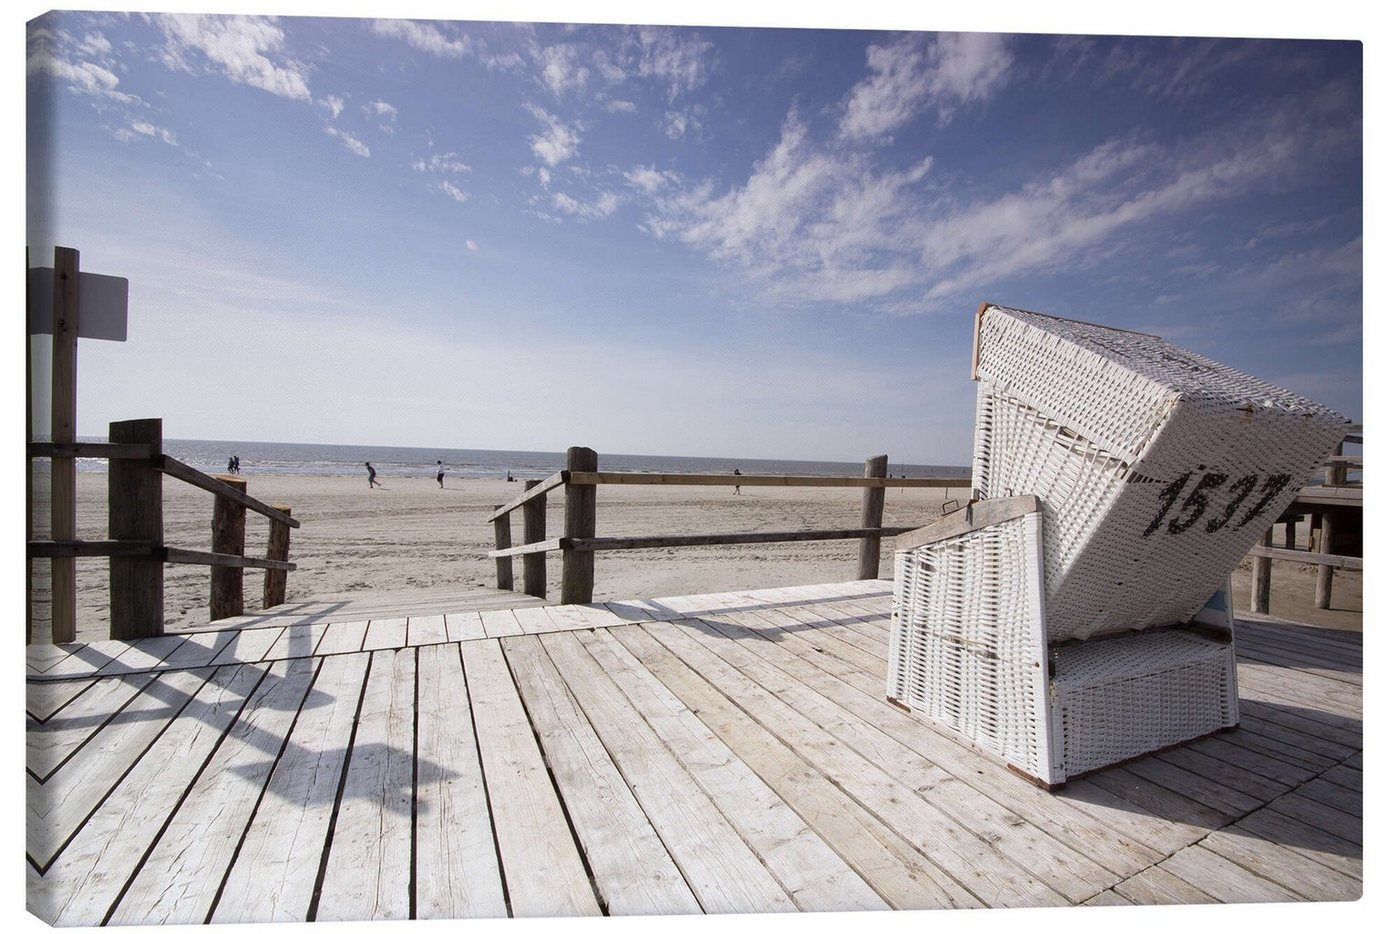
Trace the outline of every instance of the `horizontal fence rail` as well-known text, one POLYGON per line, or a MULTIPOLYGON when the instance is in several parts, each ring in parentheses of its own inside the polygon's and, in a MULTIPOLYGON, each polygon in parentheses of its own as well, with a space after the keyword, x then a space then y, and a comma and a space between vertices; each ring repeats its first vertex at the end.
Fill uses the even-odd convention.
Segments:
POLYGON ((514 589, 513 557, 521 557, 525 568, 525 593, 544 598, 546 587, 543 560, 547 554, 557 552, 563 556, 560 603, 591 603, 593 588, 593 556, 596 552, 660 548, 850 540, 860 541, 857 571, 859 579, 878 577, 881 540, 910 531, 915 527, 884 527, 882 523, 884 492, 887 488, 970 489, 969 477, 927 478, 888 477, 888 458, 883 455, 867 459, 865 476, 818 476, 617 472, 597 470, 597 455, 589 448, 574 447, 566 453, 566 468, 541 481, 529 481, 525 490, 511 502, 493 507, 488 520, 494 527, 495 548, 486 553, 496 561, 497 588, 514 589), (675 534, 602 537, 596 536, 596 487, 605 485, 732 487, 846 488, 863 490, 861 523, 855 528, 721 533, 675 534), (564 536, 550 537, 544 535, 544 511, 547 494, 562 487, 565 492, 564 536), (525 542, 518 544, 512 542, 511 514, 523 510, 525 542))
MULTIPOLYGON (((288 505, 269 505, 244 492, 247 482, 237 477, 214 477, 162 452, 162 427, 159 418, 110 423, 108 442, 29 442, 27 457, 71 462, 75 458, 108 459, 108 540, 65 538, 27 541, 26 558, 70 562, 76 558, 108 558, 109 565, 110 636, 117 640, 162 634, 164 630, 164 595, 163 568, 165 564, 210 566, 211 570, 210 619, 220 619, 243 613, 243 569, 265 570, 263 606, 285 603, 287 572, 297 568, 289 559, 289 530, 301 526, 288 505), (215 495, 212 549, 208 551, 169 546, 164 543, 162 476, 168 476, 215 495), (269 519, 267 557, 244 555, 244 515, 249 509, 269 519)), ((76 640, 76 606, 53 600, 51 636, 56 643, 76 640)), ((27 631, 32 633, 32 618, 27 621, 27 631)))

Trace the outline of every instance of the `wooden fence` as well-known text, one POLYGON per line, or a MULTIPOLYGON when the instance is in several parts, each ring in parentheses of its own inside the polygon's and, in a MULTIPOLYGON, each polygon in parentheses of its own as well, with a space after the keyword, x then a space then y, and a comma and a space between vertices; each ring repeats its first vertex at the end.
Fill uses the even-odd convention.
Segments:
POLYGON ((1319 608, 1331 608, 1333 576, 1335 569, 1363 570, 1362 558, 1333 554, 1334 532, 1340 514, 1351 511, 1359 518, 1362 507, 1362 483, 1351 479, 1350 471, 1363 469, 1363 455, 1344 453, 1345 444, 1363 444, 1363 427, 1357 424, 1337 447, 1325 466, 1322 482, 1303 488, 1280 521, 1286 526, 1283 547, 1275 547, 1273 526, 1267 530, 1261 542, 1250 551, 1253 562, 1250 609, 1255 612, 1269 613, 1272 564, 1275 559, 1316 565, 1317 571, 1314 605, 1319 608), (1297 527, 1305 516, 1309 518, 1309 540, 1302 549, 1297 546, 1297 527))
POLYGON ((597 453, 587 447, 571 447, 566 454, 566 468, 546 479, 527 481, 521 497, 495 508, 489 520, 494 526, 496 548, 488 553, 496 560, 497 588, 504 590, 514 589, 513 558, 521 557, 524 593, 543 598, 546 591, 546 556, 553 551, 562 553, 560 600, 561 604, 591 603, 594 587, 594 557, 597 552, 628 549, 841 540, 859 540, 856 579, 870 579, 878 576, 881 539, 912 531, 913 527, 882 527, 885 489, 891 487, 970 488, 969 478, 888 478, 886 455, 868 458, 863 477, 811 477, 807 476, 598 472, 597 453), (860 527, 843 529, 596 537, 596 491, 599 484, 694 486, 762 486, 859 488, 864 490, 860 527), (546 495, 562 487, 565 494, 563 537, 545 538, 546 495), (524 544, 512 545, 511 514, 521 510, 524 544))
MULTIPOLYGON (((246 481, 232 476, 211 476, 162 452, 162 420, 144 419, 110 423, 108 442, 29 443, 28 458, 44 457, 71 465, 75 457, 108 459, 108 539, 99 541, 78 540, 69 524, 65 538, 28 541, 27 558, 53 561, 52 642, 74 642, 76 634, 75 558, 100 556, 109 559, 110 636, 114 639, 131 639, 164 633, 164 564, 197 564, 211 567, 210 618, 216 620, 244 613, 243 569, 264 569, 263 607, 285 603, 287 574, 297 566, 289 561, 290 529, 300 527, 289 506, 266 504, 246 494, 246 481), (166 475, 215 495, 212 550, 204 551, 165 546, 162 483, 166 475), (245 522, 248 509, 269 518, 269 533, 266 558, 245 556, 245 522)), ((72 516, 74 488, 54 489, 53 513, 72 516)), ((27 634, 32 642, 32 611, 27 621, 27 634)))

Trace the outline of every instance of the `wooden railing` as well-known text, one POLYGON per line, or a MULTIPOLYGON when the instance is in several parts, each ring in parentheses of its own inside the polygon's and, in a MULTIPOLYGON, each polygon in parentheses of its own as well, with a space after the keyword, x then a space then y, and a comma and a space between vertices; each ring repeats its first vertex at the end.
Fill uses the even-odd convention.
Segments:
POLYGON ((1333 554, 1335 526, 1339 510, 1360 510, 1362 506, 1362 482, 1351 480, 1350 471, 1363 469, 1362 454, 1344 454, 1345 444, 1363 444, 1363 426, 1355 424, 1327 461, 1321 483, 1304 487, 1284 514, 1285 539, 1283 547, 1275 547, 1272 525, 1266 532, 1260 543, 1248 553, 1253 559, 1250 608, 1253 612, 1269 613, 1273 561, 1280 560, 1314 565, 1317 569, 1314 606, 1326 609, 1331 608, 1334 570, 1340 569, 1361 571, 1364 565, 1361 558, 1333 554), (1310 517, 1309 540, 1303 548, 1297 548, 1297 526, 1305 515, 1310 517))
MULTIPOLYGON (((29 443, 28 458, 45 457, 58 461, 81 457, 108 459, 108 540, 90 541, 73 538, 28 541, 27 558, 53 561, 55 590, 52 606, 52 642, 70 642, 76 639, 76 600, 73 594, 58 595, 59 583, 73 580, 72 563, 78 557, 109 558, 110 636, 116 640, 158 635, 164 632, 164 564, 205 565, 211 567, 210 618, 216 620, 244 613, 243 569, 264 569, 263 607, 285 603, 287 572, 297 568, 289 559, 290 528, 300 528, 288 505, 268 505, 246 494, 246 480, 230 476, 213 477, 162 452, 162 420, 143 419, 110 423, 108 442, 29 443), (164 541, 162 477, 169 476, 215 495, 212 548, 210 552, 167 546, 164 541), (248 509, 268 517, 269 531, 266 558, 245 556, 245 520, 248 509)), ((60 507, 71 512, 71 502, 60 507)))
POLYGON ((545 557, 552 552, 561 552, 560 603, 567 604, 591 603, 594 587, 594 557, 597 552, 633 549, 860 539, 856 579, 870 579, 878 576, 881 539, 910 531, 913 527, 882 527, 884 490, 890 487, 969 488, 969 478, 888 478, 888 458, 882 455, 867 459, 864 477, 810 477, 802 476, 599 472, 595 450, 574 446, 567 451, 565 469, 545 479, 527 481, 523 493, 509 503, 495 507, 489 520, 494 526, 495 548, 487 554, 496 560, 497 587, 506 591, 514 588, 513 558, 522 558, 524 593, 543 598, 546 592, 545 557), (864 489, 860 527, 846 529, 596 537, 596 487, 610 485, 843 487, 864 489), (563 537, 546 538, 545 511, 547 494, 562 487, 565 495, 563 537), (511 514, 522 511, 524 544, 512 545, 511 514))

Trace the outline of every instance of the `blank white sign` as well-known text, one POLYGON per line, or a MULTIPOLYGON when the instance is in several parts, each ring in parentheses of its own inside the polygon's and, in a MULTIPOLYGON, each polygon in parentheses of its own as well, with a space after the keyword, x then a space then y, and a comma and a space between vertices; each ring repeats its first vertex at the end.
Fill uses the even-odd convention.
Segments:
MULTIPOLYGON (((114 341, 125 341, 127 334, 128 282, 127 278, 89 273, 80 271, 78 275, 78 337, 114 341)), ((28 272, 29 334, 49 334, 53 332, 53 308, 54 270, 49 267, 31 267, 28 272)))

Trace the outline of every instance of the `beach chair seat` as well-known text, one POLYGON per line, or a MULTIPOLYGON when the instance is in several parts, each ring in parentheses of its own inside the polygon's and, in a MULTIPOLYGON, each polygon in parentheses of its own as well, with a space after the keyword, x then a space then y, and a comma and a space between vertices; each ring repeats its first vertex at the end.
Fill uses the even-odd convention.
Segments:
POLYGON ((978 383, 973 462, 973 503, 968 509, 898 538, 888 689, 890 700, 929 717, 1042 784, 1056 788, 1071 777, 1232 726, 1238 722, 1228 576, 1345 435, 1347 420, 1333 411, 1154 337, 997 306, 985 306, 978 312, 973 374, 978 383))

